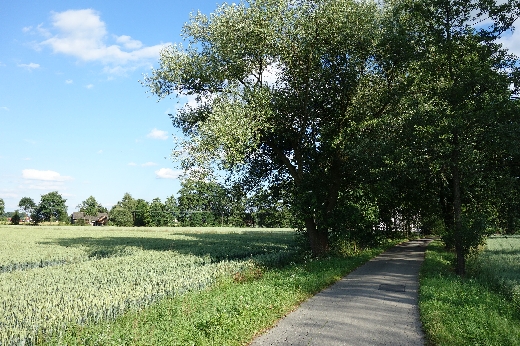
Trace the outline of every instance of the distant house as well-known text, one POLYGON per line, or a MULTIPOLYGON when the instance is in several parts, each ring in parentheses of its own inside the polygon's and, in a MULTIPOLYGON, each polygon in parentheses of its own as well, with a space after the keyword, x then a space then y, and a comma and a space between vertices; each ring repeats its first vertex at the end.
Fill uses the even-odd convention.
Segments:
POLYGON ((71 224, 76 224, 79 220, 83 220, 84 225, 85 224, 89 224, 95 226, 102 226, 106 224, 108 220, 108 213, 99 213, 95 216, 89 215, 87 215, 83 212, 74 212, 71 216, 71 224))

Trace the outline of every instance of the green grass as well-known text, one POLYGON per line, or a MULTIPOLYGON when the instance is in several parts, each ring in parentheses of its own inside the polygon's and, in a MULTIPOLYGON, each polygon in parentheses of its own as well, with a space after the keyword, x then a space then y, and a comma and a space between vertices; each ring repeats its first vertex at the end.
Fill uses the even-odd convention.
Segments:
POLYGON ((268 328, 306 299, 330 285, 352 270, 396 243, 392 242, 383 247, 364 251, 350 257, 315 260, 306 260, 280 268, 254 268, 247 272, 223 279, 217 284, 201 292, 191 292, 182 296, 163 300, 139 312, 130 312, 112 321, 69 328, 66 333, 47 342, 51 345, 61 344, 72 345, 223 345, 245 345, 256 335, 268 328))
POLYGON ((494 236, 487 239, 486 249, 474 260, 470 263, 472 273, 481 282, 495 291, 505 295, 515 306, 520 313, 520 236, 494 236))
MULTIPOLYGON (((435 242, 428 247, 420 275, 419 306, 423 325, 429 345, 495 345, 499 346, 510 345, 520 345, 520 315, 513 302, 505 295, 492 288, 488 278, 479 277, 479 272, 475 272, 465 278, 458 277, 453 273, 454 254, 446 251, 441 243, 435 242)), ((474 268, 473 258, 468 264, 468 268, 474 268)))

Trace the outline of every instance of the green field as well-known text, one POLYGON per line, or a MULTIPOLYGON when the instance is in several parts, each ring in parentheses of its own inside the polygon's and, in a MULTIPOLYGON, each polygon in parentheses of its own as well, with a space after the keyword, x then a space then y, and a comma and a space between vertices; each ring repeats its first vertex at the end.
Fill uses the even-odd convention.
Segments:
POLYGON ((427 251, 425 261, 421 270, 420 287, 420 308, 423 325, 430 345, 520 345, 520 236, 496 236, 488 239, 486 246, 479 254, 468 261, 468 274, 464 279, 453 273, 454 254, 445 250, 441 243, 437 242, 430 245, 427 251))
POLYGON ((293 254, 295 247, 294 232, 289 230, 258 229, 208 228, 201 229, 179 228, 45 227, 13 226, 0 226, 0 333, 0 345, 29 344, 44 340, 48 335, 58 335, 72 325, 85 325, 113 319, 128 312, 139 311, 163 299, 180 296, 188 292, 201 290, 210 286, 222 278, 249 271, 254 267, 276 265, 283 262, 293 254))

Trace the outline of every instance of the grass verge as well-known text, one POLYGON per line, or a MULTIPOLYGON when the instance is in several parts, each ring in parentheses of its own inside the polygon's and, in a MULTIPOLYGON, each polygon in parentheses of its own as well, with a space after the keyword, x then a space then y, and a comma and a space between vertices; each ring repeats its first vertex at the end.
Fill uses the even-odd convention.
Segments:
POLYGON ((137 312, 130 312, 113 321, 83 326, 75 326, 68 329, 66 333, 48 340, 45 344, 54 345, 216 345, 245 345, 255 336, 271 326, 279 319, 299 305, 304 300, 330 285, 365 262, 398 242, 391 242, 382 247, 363 251, 355 255, 342 258, 334 257, 325 259, 304 261, 281 268, 263 269, 257 268, 222 280, 216 285, 201 292, 192 292, 176 298, 166 299, 144 310, 137 312))
POLYGON ((440 242, 432 242, 428 248, 420 275, 419 305, 423 326, 429 345, 495 345, 499 346, 510 345, 520 345, 520 317, 512 302, 505 296, 495 291, 476 277, 461 278, 453 273, 454 254, 446 251, 440 242))

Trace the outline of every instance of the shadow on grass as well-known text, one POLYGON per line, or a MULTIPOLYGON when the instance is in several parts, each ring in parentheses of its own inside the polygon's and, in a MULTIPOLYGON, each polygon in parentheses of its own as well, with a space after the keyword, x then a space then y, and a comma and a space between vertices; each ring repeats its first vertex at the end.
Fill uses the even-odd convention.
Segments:
POLYGON ((177 233, 170 238, 154 237, 85 237, 62 238, 42 243, 70 247, 81 247, 85 249, 89 257, 96 258, 103 258, 115 256, 120 256, 131 253, 126 250, 134 248, 150 251, 174 251, 181 254, 188 254, 198 256, 208 256, 214 261, 241 259, 262 254, 270 254, 290 250, 294 250, 296 246, 294 232, 245 232, 243 233, 228 233, 224 234, 212 233, 177 233))

